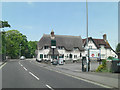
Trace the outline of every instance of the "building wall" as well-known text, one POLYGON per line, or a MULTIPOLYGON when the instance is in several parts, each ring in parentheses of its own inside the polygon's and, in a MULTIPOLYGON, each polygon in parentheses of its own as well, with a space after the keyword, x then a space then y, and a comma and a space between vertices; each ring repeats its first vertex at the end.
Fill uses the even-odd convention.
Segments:
MULTIPOLYGON (((101 45, 101 48, 99 49, 101 54, 101 59, 106 59, 110 56, 118 58, 117 54, 112 50, 110 49, 106 49, 104 45, 101 45)), ((97 48, 91 39, 88 43, 88 47, 92 46, 92 49, 97 49, 97 48)), ((83 54, 83 56, 86 56, 87 52, 88 51, 84 51, 83 54)), ((86 50, 86 45, 85 48, 86 50)))
MULTIPOLYGON (((91 40, 89 40, 88 45, 88 47, 92 47, 92 49, 97 49, 97 48, 93 41, 91 40)), ((85 48, 86 50, 86 45, 85 48)))
MULTIPOLYGON (((75 60, 83 58, 81 57, 80 56, 80 52, 81 54, 82 57, 82 53, 83 54, 80 50, 79 52, 79 49, 74 49, 76 50, 73 49, 72 51, 68 51, 63 48, 64 49, 58 49, 59 55, 63 55, 64 53, 64 60, 71 60, 69 59, 75 60), (72 58, 69 57, 70 54, 72 54, 72 58)), ((50 55, 49 57, 48 55, 48 58, 44 58, 44 55, 47 55, 49 53, 50 47, 49 49, 45 49, 39 50, 38 51, 37 59, 40 59, 40 54, 43 54, 43 59, 46 60, 44 59, 48 60, 52 60, 50 55)))

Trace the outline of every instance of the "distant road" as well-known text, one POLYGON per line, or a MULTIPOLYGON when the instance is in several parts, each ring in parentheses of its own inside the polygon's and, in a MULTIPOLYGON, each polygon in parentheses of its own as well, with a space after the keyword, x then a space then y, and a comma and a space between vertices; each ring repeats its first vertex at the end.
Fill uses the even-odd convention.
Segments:
POLYGON ((34 63, 34 64, 29 60, 11 60, 13 61, 8 61, 6 65, 3 67, 2 68, 2 88, 48 88, 52 90, 55 90, 55 88, 103 88, 103 87, 93 84, 80 80, 77 79, 66 75, 49 70, 43 67, 38 66, 41 64, 34 63))

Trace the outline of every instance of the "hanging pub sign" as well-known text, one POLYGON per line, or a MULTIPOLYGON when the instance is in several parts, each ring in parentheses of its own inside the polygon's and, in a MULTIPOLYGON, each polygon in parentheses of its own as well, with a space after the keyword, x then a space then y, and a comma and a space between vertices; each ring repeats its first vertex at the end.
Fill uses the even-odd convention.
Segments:
POLYGON ((51 40, 51 48, 56 48, 56 40, 51 40))

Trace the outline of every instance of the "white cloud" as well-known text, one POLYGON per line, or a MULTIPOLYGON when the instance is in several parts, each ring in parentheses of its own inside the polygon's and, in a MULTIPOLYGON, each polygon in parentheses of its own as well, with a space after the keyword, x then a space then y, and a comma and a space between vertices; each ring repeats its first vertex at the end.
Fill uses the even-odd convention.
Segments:
POLYGON ((29 5, 33 5, 33 2, 30 1, 26 3, 29 5))

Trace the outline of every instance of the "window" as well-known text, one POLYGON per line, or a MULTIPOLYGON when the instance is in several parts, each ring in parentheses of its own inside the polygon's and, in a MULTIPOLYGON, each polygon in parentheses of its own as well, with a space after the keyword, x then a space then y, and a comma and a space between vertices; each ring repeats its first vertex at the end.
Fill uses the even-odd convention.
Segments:
POLYGON ((68 59, 68 55, 67 53, 67 57, 68 59))
POLYGON ((43 58, 43 54, 40 54, 40 58, 42 59, 43 58))
POLYGON ((105 54, 101 54, 101 58, 105 58, 105 54))
POLYGON ((74 50, 78 50, 78 48, 76 47, 74 47, 74 50))
POLYGON ((71 55, 70 53, 69 58, 72 58, 72 54, 71 55))
POLYGON ((80 52, 80 57, 82 57, 82 54, 80 52))
POLYGON ((89 49, 92 49, 92 46, 89 46, 89 49))
POLYGON ((63 53, 62 58, 64 58, 64 54, 63 53))
POLYGON ((48 49, 50 47, 48 46, 44 46, 44 49, 48 49))
POLYGON ((77 58, 77 55, 74 55, 74 58, 77 58))
POLYGON ((63 49, 63 46, 58 46, 58 49, 63 49))
POLYGON ((44 55, 44 58, 48 58, 48 55, 44 55))

